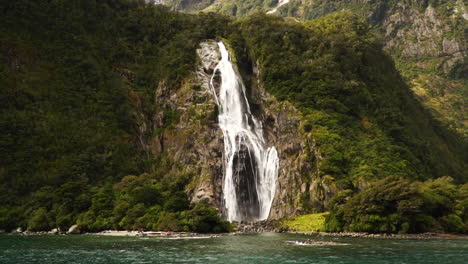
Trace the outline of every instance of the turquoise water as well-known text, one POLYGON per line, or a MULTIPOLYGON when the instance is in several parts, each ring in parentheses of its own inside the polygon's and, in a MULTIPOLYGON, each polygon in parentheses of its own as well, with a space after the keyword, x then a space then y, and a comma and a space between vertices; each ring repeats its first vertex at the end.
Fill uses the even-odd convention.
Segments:
POLYGON ((42 236, 0 235, 0 263, 133 263, 374 263, 468 263, 468 239, 431 239, 427 240, 395 239, 337 238, 328 237, 322 238, 297 234, 262 233, 264 234, 226 236, 211 238, 174 240, 161 238, 115 237, 90 235, 42 236), (335 242, 327 245, 294 245, 289 241, 303 241, 309 239, 316 241, 335 242))

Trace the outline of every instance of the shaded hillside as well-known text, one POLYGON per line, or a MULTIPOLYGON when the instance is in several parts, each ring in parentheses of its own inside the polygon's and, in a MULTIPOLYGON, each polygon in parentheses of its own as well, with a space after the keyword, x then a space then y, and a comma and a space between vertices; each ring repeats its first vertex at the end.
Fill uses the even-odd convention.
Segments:
POLYGON ((196 58, 195 49, 201 40, 215 37, 218 22, 224 28, 225 20, 208 16, 187 16, 168 12, 165 8, 149 6, 137 1, 90 1, 60 1, 36 3, 29 1, 15 1, 1 4, 0 58, 1 110, 0 125, 2 133, 0 137, 1 158, 0 167, 1 191, 0 228, 9 229, 19 226, 33 230, 41 230, 56 227, 66 229, 78 220, 83 230, 120 229, 198 229, 197 223, 179 222, 180 212, 190 215, 200 211, 209 218, 214 213, 214 226, 217 220, 216 212, 204 210, 202 206, 191 211, 184 189, 189 175, 168 173, 174 162, 163 155, 154 157, 145 146, 145 141, 170 126, 177 117, 172 109, 164 109, 163 123, 153 126, 144 134, 140 133, 139 117, 151 117, 165 105, 155 100, 155 89, 160 81, 164 81, 170 89, 178 88, 183 77, 192 70, 196 58), (122 180, 126 184, 114 185, 122 180), (206 26, 208 20, 214 21, 206 26))

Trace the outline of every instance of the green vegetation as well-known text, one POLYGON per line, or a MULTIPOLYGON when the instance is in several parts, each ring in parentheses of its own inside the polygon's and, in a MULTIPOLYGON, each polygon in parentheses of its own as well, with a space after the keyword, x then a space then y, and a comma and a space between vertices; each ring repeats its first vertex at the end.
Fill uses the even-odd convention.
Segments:
POLYGON ((282 220, 280 226, 281 229, 309 232, 316 232, 325 231, 325 220, 329 213, 317 213, 315 214, 311 214, 296 216, 282 220))
MULTIPOLYGON (((179 110, 168 107, 155 94, 157 87, 163 83, 169 94, 179 88, 196 63, 196 50, 201 40, 221 38, 230 43, 249 90, 254 86, 252 64, 258 63, 261 84, 278 99, 290 101, 302 112, 304 131, 321 157, 317 162, 309 152, 310 164, 317 164, 317 177, 325 177, 345 192, 337 195, 326 224, 329 230, 368 230, 374 232, 416 232, 435 229, 460 231, 468 213, 466 185, 458 187, 447 180, 428 180, 450 175, 458 185, 465 183, 466 144, 436 121, 418 104, 366 23, 347 11, 305 23, 286 22, 279 18, 260 14, 238 21, 212 14, 191 15, 174 13, 163 7, 130 0, 105 1, 85 0, 35 2, 24 0, 3 3, 0 7, 0 130, 0 229, 10 230, 19 226, 32 230, 45 230, 57 227, 65 229, 77 222, 84 231, 96 231, 106 229, 195 231, 200 232, 226 232, 232 227, 221 220, 216 209, 204 203, 190 204, 186 191, 194 177, 166 151, 156 154, 146 144, 181 121, 179 110), (382 178, 390 194, 381 198, 374 186, 361 192, 362 186, 382 178), (371 212, 350 213, 366 203, 379 208, 371 212), (140 118, 148 120, 148 131, 140 132, 140 118), (408 205, 399 212, 398 201, 408 205), (163 113, 158 123, 155 119, 156 113, 163 113), (391 192, 395 183, 398 193, 391 192)), ((324 215, 296 220, 317 223, 324 215)), ((303 177, 311 181, 311 172, 304 172, 303 177)))
POLYGON ((190 178, 186 175, 179 176, 167 174, 163 179, 160 175, 143 174, 139 176, 126 176, 118 183, 113 186, 106 186, 93 195, 91 206, 87 212, 79 215, 77 221, 78 225, 85 231, 97 231, 106 229, 143 230, 184 231, 205 232, 225 232, 231 229, 230 224, 220 219, 215 208, 202 203, 190 207, 184 188, 190 178))
POLYGON ((265 12, 274 8, 278 4, 279 0, 259 0, 241 1, 237 0, 227 1, 201 0, 178 0, 176 1, 169 1, 165 4, 176 10, 180 10, 185 11, 194 12, 202 10, 204 12, 213 12, 225 15, 231 16, 244 17, 260 12, 265 12))
MULTIPOLYGON (((259 62, 261 73, 261 80, 267 90, 281 100, 288 100, 297 106, 302 112, 306 130, 310 137, 314 139, 321 155, 326 158, 320 161, 320 176, 330 175, 334 179, 344 188, 350 185, 357 187, 360 181, 368 181, 391 176, 399 176, 415 180, 422 180, 449 175, 453 177, 459 182, 467 181, 464 172, 464 144, 461 139, 432 119, 413 97, 388 56, 382 52, 378 41, 364 22, 349 12, 335 14, 305 23, 285 22, 281 19, 265 15, 257 15, 248 19, 239 21, 240 34, 232 36, 232 40, 242 36, 248 49, 248 54, 242 53, 242 47, 236 47, 237 58, 259 62)), ((240 41, 232 43, 244 43, 240 41)))
MULTIPOLYGON (((372 26, 372 30, 382 39, 387 52, 391 55, 396 62, 397 69, 411 86, 415 82, 419 82, 412 89, 427 109, 440 121, 463 136, 468 138, 468 125, 464 116, 465 109, 461 106, 466 104, 468 85, 466 77, 467 60, 458 51, 463 49, 466 37, 466 20, 462 17, 461 6, 466 6, 466 2, 460 1, 437 0, 425 1, 392 0, 384 1, 357 1, 312 0, 308 1, 291 0, 289 3, 279 8, 275 14, 290 19, 306 21, 323 17, 335 12, 348 11, 365 20, 372 26), (458 41, 458 45, 447 48, 449 41, 458 41), (407 47, 418 45, 408 52, 403 52, 407 47), (445 90, 441 93, 432 93, 433 90, 445 90), (429 79, 427 83, 421 83, 421 79, 429 79), (427 13, 429 7, 433 8, 431 14, 427 13), (457 61, 445 64, 453 59, 457 61), (417 25, 425 24, 424 28, 417 25), (436 26, 437 24, 444 25, 443 27, 436 26)), ((184 0, 182 2, 174 1, 168 4, 176 7, 180 10, 203 10, 243 18, 258 13, 265 13, 277 5, 278 1, 251 0, 247 1, 236 0, 224 1, 184 0), (183 4, 190 3, 190 8, 183 4)))
MULTIPOLYGON (((249 51, 244 57, 260 64, 261 80, 267 90, 281 100, 289 100, 303 112, 304 130, 314 141, 323 160, 319 160, 318 175, 335 181, 344 192, 335 196, 334 201, 344 203, 343 209, 331 208, 331 216, 326 219, 326 230, 334 231, 399 232, 450 231, 463 232, 463 225, 462 214, 453 209, 458 202, 456 194, 460 188, 444 178, 433 181, 427 180, 448 175, 454 177, 456 183, 466 183, 466 143, 455 134, 438 123, 420 106, 395 68, 390 58, 382 52, 378 40, 367 25, 356 16, 348 12, 342 12, 302 24, 291 22, 265 15, 258 15, 238 22, 242 36, 249 51), (449 208, 441 212, 431 207, 430 203, 442 198, 449 208), (377 189, 362 189, 362 185, 387 177, 388 186, 379 181, 375 185, 377 189), (432 186, 436 189, 433 196, 424 186, 432 186), (394 203, 404 199, 399 212, 394 203), (412 204, 414 195, 422 195, 421 199, 412 204), (443 196, 452 192, 451 197, 441 198, 438 192, 443 196), (419 186, 416 192, 409 186, 419 186), (427 181, 423 183, 412 183, 416 180, 427 181), (340 209, 345 212, 342 220, 340 209), (442 191, 446 187, 451 191, 442 191)), ((239 58, 242 51, 239 47, 237 53, 239 58)))
POLYGON ((390 177, 376 182, 365 190, 353 196, 341 197, 345 199, 336 199, 329 204, 331 212, 327 218, 325 227, 327 231, 347 231, 358 232, 391 233, 452 232, 468 232, 468 220, 466 216, 466 195, 465 191, 468 183, 459 188, 452 183, 452 178, 444 177, 424 182, 410 182, 404 179, 395 177, 390 177))
POLYGON ((227 231, 229 226, 219 218, 212 208, 203 205, 190 205, 184 191, 187 175, 170 174, 173 163, 163 155, 153 158, 150 151, 141 144, 178 121, 178 113, 171 109, 161 109, 165 113, 163 125, 148 133, 140 135, 136 116, 140 114, 149 120, 164 105, 155 101, 154 90, 161 81, 170 89, 178 88, 183 77, 192 70, 196 59, 195 49, 201 40, 215 37, 228 21, 224 18, 211 15, 190 16, 171 13, 164 7, 148 5, 141 1, 56 1, 36 2, 19 0, 0 4, 0 41, 0 161, 0 229, 10 230, 19 226, 33 230, 45 230, 56 227, 67 228, 78 221, 84 230, 94 231, 111 228, 120 229, 153 229, 202 231, 206 232, 227 231), (178 177, 185 179, 178 185, 161 185, 162 181, 177 182, 178 177), (132 186, 122 186, 123 181, 132 186), (197 222, 191 219, 195 214, 197 222))

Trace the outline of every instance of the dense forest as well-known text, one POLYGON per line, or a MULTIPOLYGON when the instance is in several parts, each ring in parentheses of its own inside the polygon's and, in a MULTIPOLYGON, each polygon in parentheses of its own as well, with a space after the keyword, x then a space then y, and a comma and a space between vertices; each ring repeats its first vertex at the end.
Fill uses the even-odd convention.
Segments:
POLYGON ((191 70, 195 60, 194 50, 202 39, 216 37, 216 23, 223 29, 227 20, 208 16, 187 16, 168 12, 165 8, 150 6, 138 1, 48 1, 42 2, 16 1, 2 4, 1 47, 1 165, 1 198, 0 228, 11 229, 19 226, 32 230, 45 230, 56 227, 66 229, 77 221, 83 230, 122 229, 183 230, 204 232, 229 230, 229 225, 221 220, 214 209, 202 204, 191 207, 184 191, 189 176, 167 174, 172 162, 164 157, 149 157, 138 145, 135 119, 132 113, 134 107, 129 96, 132 92, 141 96, 149 115, 159 104, 152 99, 155 82, 161 79, 168 80, 170 87, 176 88, 184 75, 191 70), (131 77, 121 77, 130 72, 124 69, 131 69, 131 77))
MULTIPOLYGON (((0 229, 10 230, 19 227, 33 231, 46 230, 58 227, 64 230, 77 222, 82 231, 97 231, 106 229, 223 232, 232 230, 231 224, 221 219, 217 209, 205 203, 191 204, 185 190, 193 175, 177 173, 172 168, 183 166, 166 153, 155 156, 140 145, 136 118, 138 101, 144 115, 151 116, 161 109, 154 92, 158 83, 164 81, 171 90, 177 90, 187 75, 194 70, 197 59, 195 51, 201 41, 208 39, 225 39, 236 54, 237 63, 248 87, 252 86, 252 64, 257 63, 261 70, 260 80, 267 91, 281 101, 289 101, 301 111, 302 130, 315 141, 323 157, 320 177, 327 177, 336 182, 341 191, 326 208, 316 209, 305 203, 303 207, 310 211, 331 210, 326 226, 330 231, 407 232, 441 231, 464 232, 468 231, 468 201, 466 167, 467 144, 461 137, 438 122, 418 103, 367 23, 348 11, 305 22, 286 21, 282 18, 258 14, 239 20, 211 13, 194 15, 171 12, 168 8, 139 1, 33 1, 19 0, 0 4, 0 130, 0 229)), ((178 114, 167 110, 162 127, 155 127, 147 137, 151 137, 170 127, 178 114)))
MULTIPOLYGON (((260 14, 238 22, 243 39, 249 51, 249 56, 259 62, 264 73, 260 78, 267 89, 279 99, 293 102, 303 113, 304 129, 315 141, 325 158, 320 167, 321 176, 335 180, 343 191, 334 198, 327 208, 333 213, 327 219, 329 231, 402 232, 419 232, 439 230, 462 231, 466 229, 466 195, 463 190, 467 188, 465 171, 466 145, 457 134, 446 129, 420 106, 395 68, 390 57, 383 52, 378 40, 368 25, 349 12, 341 12, 301 24, 294 22, 285 22, 280 18, 260 14), (368 188, 362 193, 361 184, 384 178, 368 188), (452 176, 458 184, 466 184, 460 189, 455 186, 452 178, 448 177, 431 180, 443 176, 452 176), (403 189, 411 187, 411 192, 403 189), (416 182, 410 187, 410 182, 416 182)), ((311 207, 306 202, 302 208, 311 207)))

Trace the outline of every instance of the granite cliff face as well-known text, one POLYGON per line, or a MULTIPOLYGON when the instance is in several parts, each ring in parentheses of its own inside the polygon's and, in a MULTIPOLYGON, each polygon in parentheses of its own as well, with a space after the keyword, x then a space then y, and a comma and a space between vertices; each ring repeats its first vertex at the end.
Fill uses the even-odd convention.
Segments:
POLYGON ((416 8, 402 3, 399 3, 387 11, 389 15, 382 21, 382 25, 385 31, 384 36, 385 49, 395 53, 399 52, 401 56, 408 56, 414 58, 424 59, 425 56, 436 57, 440 57, 440 64, 436 66, 439 67, 447 74, 455 62, 462 60, 466 55, 466 48, 462 40, 450 35, 452 31, 452 26, 444 21, 440 14, 430 5, 424 10, 420 10, 416 8))
POLYGON ((451 11, 447 11, 448 6, 435 8, 430 5, 423 9, 403 3, 399 3, 386 11, 387 15, 380 23, 383 30, 383 37, 384 49, 393 56, 403 75, 410 80, 411 88, 425 106, 439 119, 463 135, 467 135, 468 122, 463 114, 466 103, 467 93, 466 76, 456 76, 455 72, 466 67, 466 58, 467 52, 466 37, 462 30, 467 18, 463 2, 457 1, 451 11))
POLYGON ((175 91, 169 91, 165 83, 159 83, 155 93, 155 100, 162 103, 159 108, 160 110, 154 116, 146 118, 140 114, 140 138, 144 138, 144 134, 150 129, 154 131, 159 131, 159 135, 151 136, 147 142, 142 141, 142 145, 155 157, 166 154, 170 159, 184 166, 173 166, 174 171, 195 175, 188 191, 192 202, 198 202, 205 199, 221 209, 220 198, 221 192, 223 143, 222 132, 218 129, 216 105, 210 93, 209 84, 212 72, 220 56, 219 52, 211 46, 216 42, 204 42, 198 52, 201 58, 196 69, 190 76, 186 78, 181 87, 175 91), (173 113, 172 124, 168 127, 166 121, 168 111, 173 113))
POLYGON ((330 181, 320 173, 320 166, 322 158, 319 149, 315 147, 314 139, 304 131, 300 112, 288 102, 280 102, 266 92, 259 80, 263 69, 256 63, 253 67, 253 78, 251 90, 251 100, 261 106, 260 118, 264 123, 267 141, 271 142, 278 150, 280 161, 280 169, 278 179, 278 184, 275 197, 270 214, 270 219, 276 219, 287 216, 301 213, 309 209, 321 210, 337 191, 334 181, 330 181))

